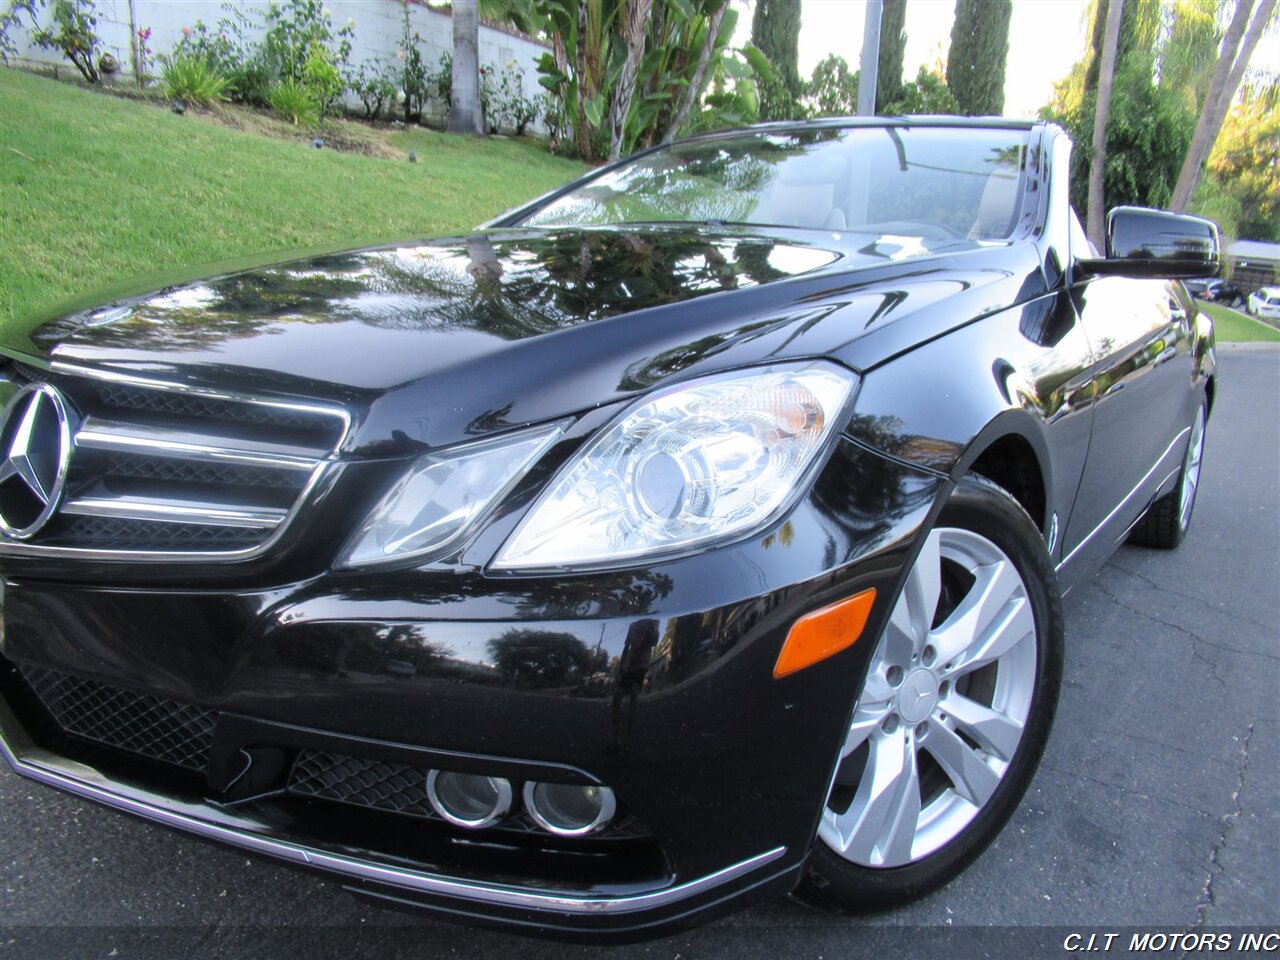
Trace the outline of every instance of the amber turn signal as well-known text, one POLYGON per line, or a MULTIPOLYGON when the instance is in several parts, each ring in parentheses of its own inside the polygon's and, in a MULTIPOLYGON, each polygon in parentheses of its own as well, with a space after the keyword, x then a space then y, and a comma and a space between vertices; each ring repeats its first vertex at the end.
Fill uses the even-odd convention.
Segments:
POLYGON ((864 628, 876 596, 876 589, 868 589, 836 603, 804 615, 795 622, 787 636, 773 670, 773 677, 780 678, 808 667, 849 647, 857 641, 864 628))

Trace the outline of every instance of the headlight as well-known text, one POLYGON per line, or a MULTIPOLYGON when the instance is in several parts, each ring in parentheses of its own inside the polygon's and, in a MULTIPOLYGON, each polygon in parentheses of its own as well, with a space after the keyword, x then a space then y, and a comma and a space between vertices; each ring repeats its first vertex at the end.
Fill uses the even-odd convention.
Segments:
POLYGON ((460 540, 514 484, 563 431, 565 424, 555 424, 487 441, 468 444, 421 457, 384 496, 349 543, 340 560, 340 566, 353 567, 437 555, 460 540))
POLYGON ((493 568, 522 570, 603 564, 634 557, 682 551, 764 526, 780 514, 807 479, 841 425, 856 382, 855 375, 833 364, 816 361, 754 368, 699 379, 655 392, 629 409, 574 456, 532 508, 492 564, 493 568))

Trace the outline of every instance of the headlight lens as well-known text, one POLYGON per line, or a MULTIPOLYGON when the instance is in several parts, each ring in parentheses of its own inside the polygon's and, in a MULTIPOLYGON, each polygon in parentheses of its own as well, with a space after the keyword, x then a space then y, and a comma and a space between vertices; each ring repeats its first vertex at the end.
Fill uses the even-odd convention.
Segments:
POLYGON ((402 561, 412 558, 423 560, 439 554, 459 541, 515 483, 533 463, 562 434, 565 424, 555 424, 487 441, 464 445, 420 458, 384 496, 349 543, 339 564, 348 567, 402 561))
POLYGON ((821 456, 831 435, 838 430, 857 381, 854 374, 833 364, 818 361, 756 368, 703 378, 656 392, 628 410, 572 459, 534 506, 493 562, 493 568, 523 570, 600 564, 654 554, 679 551, 761 527, 779 515, 821 456))

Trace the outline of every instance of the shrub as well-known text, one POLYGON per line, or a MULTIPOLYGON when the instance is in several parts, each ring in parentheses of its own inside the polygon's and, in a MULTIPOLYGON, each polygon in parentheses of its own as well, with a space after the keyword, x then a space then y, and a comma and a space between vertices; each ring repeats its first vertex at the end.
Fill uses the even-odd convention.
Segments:
POLYGON ((405 124, 421 118, 424 103, 428 94, 429 76, 417 45, 421 38, 416 32, 412 32, 408 0, 402 0, 402 29, 401 46, 396 55, 400 65, 396 71, 405 124))
POLYGON ((327 49, 318 42, 313 42, 306 60, 302 67, 301 80, 303 84, 311 93, 322 116, 332 113, 343 92, 344 84, 340 73, 327 49))
POLYGON ((166 96, 173 99, 207 106, 223 98, 228 86, 228 79, 220 73, 206 57, 192 54, 179 54, 162 60, 161 77, 166 96))
POLYGON ((367 119, 375 120, 380 117, 385 107, 390 107, 395 101, 397 89, 395 74, 384 65, 363 61, 348 78, 347 85, 360 99, 364 107, 364 114, 367 119))
POLYGON ((497 133, 501 117, 498 108, 498 102, 499 98, 495 68, 482 66, 479 69, 479 94, 481 110, 485 132, 492 134, 497 133))
POLYGON ((192 25, 182 27, 180 38, 171 53, 172 57, 186 56, 202 58, 225 75, 232 65, 244 59, 246 53, 241 30, 243 23, 242 14, 239 20, 221 19, 215 28, 211 28, 198 18, 192 25))
POLYGON ((307 65, 313 58, 315 49, 318 45, 327 54, 330 65, 346 64, 349 59, 354 29, 352 22, 336 31, 332 24, 332 16, 321 0, 284 0, 284 3, 270 3, 262 16, 265 33, 261 49, 267 63, 277 77, 303 80, 307 65))
MULTIPOLYGON (((525 94, 524 71, 513 58, 503 70, 498 80, 494 107, 497 121, 504 122, 519 136, 524 135, 529 124, 535 122, 542 111, 542 102, 525 94)), ((488 68, 489 75, 493 74, 493 68, 488 68)))
POLYGON ((270 97, 273 81, 271 72, 261 58, 255 57, 237 62, 226 68, 229 96, 235 101, 261 107, 270 107, 270 97))
POLYGON ((197 19, 192 26, 183 26, 181 38, 173 51, 175 56, 186 53, 203 56, 228 80, 227 93, 235 101, 270 107, 272 92, 280 80, 289 79, 309 85, 321 110, 331 110, 343 91, 342 67, 348 62, 354 31, 354 21, 335 29, 331 16, 319 0, 286 0, 256 12, 231 3, 222 4, 227 14, 212 28, 197 19), (264 35, 257 44, 247 39, 260 29, 264 35))
POLYGON ((446 51, 439 58, 437 70, 425 75, 423 83, 423 99, 431 98, 443 104, 447 110, 451 102, 452 80, 452 59, 451 52, 446 51))
POLYGON ((320 109, 313 93, 303 82, 287 76, 280 81, 270 90, 269 101, 271 109, 280 116, 299 126, 315 126, 320 118, 320 109))
POLYGON ((101 80, 96 64, 97 51, 100 41, 95 31, 97 19, 93 0, 53 0, 50 24, 33 32, 32 39, 40 48, 60 50, 90 84, 99 84, 101 80))
POLYGON ((915 81, 903 84, 894 100, 884 106, 884 114, 889 115, 959 114, 960 110, 959 104, 941 76, 921 66, 915 81))
POLYGON ((553 153, 571 155, 574 149, 571 124, 565 112, 562 99, 549 92, 543 95, 541 105, 542 112, 548 132, 550 149, 553 153))

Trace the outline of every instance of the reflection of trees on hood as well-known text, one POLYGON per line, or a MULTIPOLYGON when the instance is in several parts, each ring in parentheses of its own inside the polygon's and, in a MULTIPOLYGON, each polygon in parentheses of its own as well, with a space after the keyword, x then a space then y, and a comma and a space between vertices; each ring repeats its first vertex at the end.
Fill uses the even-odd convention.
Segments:
MULTIPOLYGON (((414 331, 469 330, 512 341, 584 322, 685 300, 703 293, 754 285, 789 275, 769 260, 780 244, 767 238, 707 236, 697 230, 662 229, 630 231, 564 229, 532 234, 481 233, 431 244, 320 257, 175 287, 134 303, 131 316, 95 328, 84 313, 43 326, 32 339, 48 346, 69 339, 101 345, 174 352, 213 347, 228 340, 270 335, 284 324, 358 322, 381 328, 414 331)), ((822 261, 823 253, 801 246, 813 260, 822 261)))

